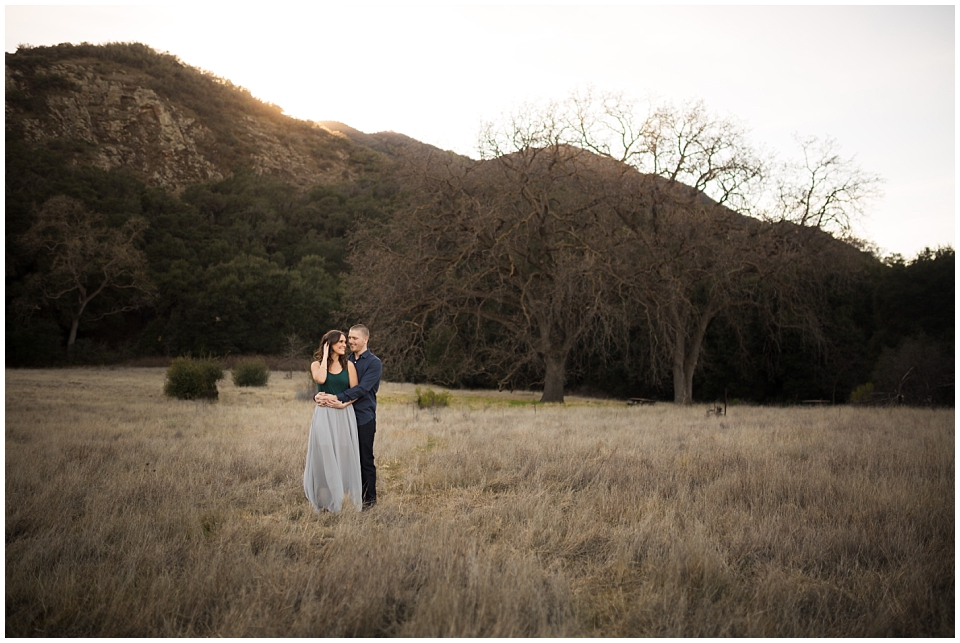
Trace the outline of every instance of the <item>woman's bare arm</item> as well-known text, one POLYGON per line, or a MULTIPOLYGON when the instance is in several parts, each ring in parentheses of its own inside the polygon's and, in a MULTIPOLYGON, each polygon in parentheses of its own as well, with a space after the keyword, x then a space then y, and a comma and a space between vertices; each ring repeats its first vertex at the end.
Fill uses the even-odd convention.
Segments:
POLYGON ((320 361, 314 361, 311 365, 311 373, 314 381, 320 384, 325 384, 327 373, 327 367, 329 352, 329 345, 324 341, 322 348, 322 355, 320 361))
POLYGON ((314 361, 311 365, 311 373, 315 382, 319 384, 324 384, 326 380, 327 374, 326 364, 321 364, 321 361, 314 361))

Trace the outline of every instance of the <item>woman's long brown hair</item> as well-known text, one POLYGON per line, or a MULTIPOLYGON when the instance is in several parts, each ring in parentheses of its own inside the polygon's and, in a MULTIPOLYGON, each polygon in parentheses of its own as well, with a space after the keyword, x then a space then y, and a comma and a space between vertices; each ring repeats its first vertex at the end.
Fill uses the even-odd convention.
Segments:
MULTIPOLYGON (((338 357, 332 350, 332 344, 340 342, 341 337, 345 337, 344 332, 337 330, 329 330, 323 337, 317 350, 314 354, 314 360, 321 361, 323 354, 323 345, 328 343, 331 347, 328 353, 328 360, 326 366, 328 370, 334 359, 338 357)), ((347 365, 348 361, 346 355, 339 356, 340 364, 343 370, 347 370, 347 365)))

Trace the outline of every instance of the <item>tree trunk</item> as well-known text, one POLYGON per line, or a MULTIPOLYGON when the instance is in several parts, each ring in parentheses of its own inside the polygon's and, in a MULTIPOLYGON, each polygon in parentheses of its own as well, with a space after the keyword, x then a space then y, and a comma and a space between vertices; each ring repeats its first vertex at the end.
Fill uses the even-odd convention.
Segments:
POLYGON ((678 337, 674 347, 673 358, 674 402, 678 404, 693 404, 692 383, 703 341, 709 324, 716 312, 717 307, 711 306, 701 317, 688 338, 682 335, 678 337))
POLYGON ((71 327, 68 339, 67 348, 68 353, 72 353, 73 348, 76 339, 79 322, 79 317, 77 317, 72 320, 71 327))
POLYGON ((693 369, 687 370, 687 362, 684 347, 684 343, 681 341, 674 349, 673 366, 674 402, 677 404, 692 404, 692 381, 693 369))
POLYGON ((552 355, 545 356, 545 362, 546 368, 543 395, 540 401, 543 403, 551 402, 564 403, 565 368, 566 354, 562 356, 552 355))
POLYGON ((81 294, 79 302, 79 308, 72 321, 70 333, 68 339, 67 347, 68 355, 72 353, 73 348, 76 338, 80 319, 82 316, 86 306, 92 298, 104 289, 106 281, 91 295, 86 297, 86 291, 81 285, 79 288, 81 294))

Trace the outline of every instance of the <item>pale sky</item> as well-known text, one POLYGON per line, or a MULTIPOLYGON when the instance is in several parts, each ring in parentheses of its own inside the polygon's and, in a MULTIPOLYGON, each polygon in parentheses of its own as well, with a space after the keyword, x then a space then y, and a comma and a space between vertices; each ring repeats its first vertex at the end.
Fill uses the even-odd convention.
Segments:
POLYGON ((701 98, 713 112, 739 119, 751 130, 750 141, 783 159, 794 151, 792 134, 835 138, 843 156, 854 157, 863 170, 884 177, 883 193, 854 232, 880 246, 883 255, 896 251, 909 258, 927 246, 955 245, 955 11, 953 6, 719 6, 571 5, 422 4, 414 6, 341 3, 229 5, 197 2, 162 5, 58 6, 5 6, 6 52, 14 52, 19 44, 140 42, 227 79, 300 119, 340 121, 365 132, 390 130, 477 158, 476 139, 481 120, 493 120, 524 100, 562 98, 587 86, 680 102, 701 98))

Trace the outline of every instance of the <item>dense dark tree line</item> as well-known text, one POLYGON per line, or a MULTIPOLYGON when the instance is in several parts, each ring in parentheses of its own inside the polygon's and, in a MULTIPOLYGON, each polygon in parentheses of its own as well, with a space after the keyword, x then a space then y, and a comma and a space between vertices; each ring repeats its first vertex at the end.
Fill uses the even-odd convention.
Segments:
POLYGON ((875 293, 875 310, 878 318, 876 331, 869 344, 873 352, 879 351, 879 356, 871 374, 876 391, 888 397, 895 394, 904 402, 919 404, 954 404, 955 346, 955 252, 951 247, 934 250, 926 249, 910 262, 898 256, 888 259, 878 278, 879 283, 875 293))
POLYGON ((105 172, 70 164, 65 154, 19 155, 19 145, 7 147, 7 362, 11 365, 42 365, 66 359, 108 359, 112 356, 251 353, 281 354, 288 345, 288 337, 295 333, 308 342, 339 321, 348 235, 360 221, 375 222, 390 205, 394 188, 376 180, 301 190, 270 177, 241 172, 220 183, 192 186, 179 197, 145 185, 121 172, 105 172), (122 289, 130 284, 117 279, 90 298, 78 313, 76 297, 61 296, 63 275, 52 271, 65 246, 51 246, 67 228, 53 229, 46 222, 53 207, 85 214, 86 224, 69 228, 70 238, 80 229, 91 230, 90 239, 99 241, 100 254, 93 253, 75 271, 76 291, 95 292, 106 252, 121 250, 140 259, 138 278, 143 296, 134 302, 122 289), (123 244, 109 234, 133 227, 138 233, 123 244))

